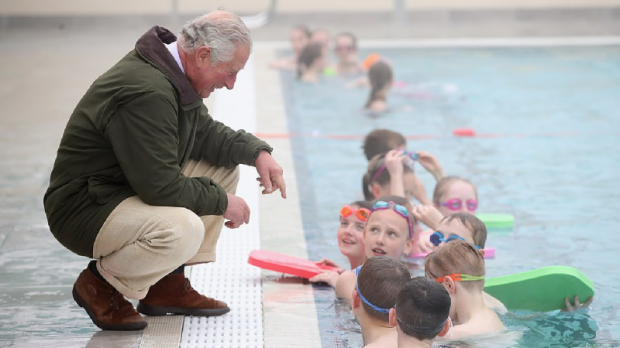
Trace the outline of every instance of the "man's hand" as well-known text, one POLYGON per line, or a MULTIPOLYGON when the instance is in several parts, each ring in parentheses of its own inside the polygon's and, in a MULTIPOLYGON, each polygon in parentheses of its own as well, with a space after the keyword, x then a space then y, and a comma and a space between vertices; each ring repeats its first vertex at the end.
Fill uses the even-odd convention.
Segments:
POLYGON ((229 228, 233 229, 237 228, 244 223, 249 223, 250 214, 250 210, 248 206, 245 201, 241 198, 227 192, 228 202, 228 206, 222 217, 229 221, 225 221, 225 226, 229 228))
POLYGON ((256 180, 260 182, 260 186, 264 188, 261 194, 269 194, 279 189, 281 193, 282 198, 286 198, 286 185, 283 176, 283 170, 275 161, 269 152, 262 150, 255 162, 256 169, 260 177, 256 180))

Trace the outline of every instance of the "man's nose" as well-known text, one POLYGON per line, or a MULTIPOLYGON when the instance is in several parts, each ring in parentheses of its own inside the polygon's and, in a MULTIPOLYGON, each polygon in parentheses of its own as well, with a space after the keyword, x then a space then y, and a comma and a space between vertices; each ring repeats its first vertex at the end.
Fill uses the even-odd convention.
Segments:
POLYGON ((234 87, 235 81, 236 83, 236 78, 237 74, 234 74, 234 75, 228 78, 226 82, 226 86, 228 90, 232 90, 234 87))

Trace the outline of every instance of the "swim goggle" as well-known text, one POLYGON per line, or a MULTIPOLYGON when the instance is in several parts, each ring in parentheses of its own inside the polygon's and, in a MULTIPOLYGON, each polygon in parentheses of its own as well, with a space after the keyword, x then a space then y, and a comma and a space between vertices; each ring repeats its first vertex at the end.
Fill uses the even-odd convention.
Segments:
POLYGON ((366 222, 371 213, 369 209, 364 208, 360 208, 356 209, 349 205, 346 205, 341 208, 340 213, 341 218, 345 218, 353 214, 355 215, 355 217, 361 221, 366 222))
MULTIPOLYGON (((452 235, 447 238, 444 238, 444 235, 439 231, 435 231, 430 237, 430 241, 434 246, 438 246, 443 242, 447 243, 448 242, 456 240, 461 240, 466 241, 464 238, 458 235, 452 235)), ((481 249, 478 245, 474 245, 477 249, 481 249)))
POLYGON ((367 305, 373 309, 381 313, 389 313, 389 309, 382 308, 372 304, 363 296, 359 289, 357 278, 361 269, 363 265, 359 265, 355 270, 356 280, 356 290, 361 300, 367 305))
MULTIPOLYGON (((462 200, 457 198, 453 198, 443 203, 439 203, 438 206, 443 206, 453 211, 457 211, 461 209, 463 204, 462 200)), ((468 211, 473 212, 477 209, 478 205, 477 201, 473 199, 468 199, 470 200, 465 201, 466 206, 468 211)))
POLYGON ((454 273, 448 275, 437 278, 437 282, 442 283, 445 279, 446 278, 450 278, 454 281, 473 281, 484 280, 486 276, 477 276, 461 273, 454 273))
MULTIPOLYGON (((414 161, 418 161, 419 157, 417 153, 405 150, 402 150, 402 152, 408 159, 407 163, 406 163, 412 170, 413 172, 414 168, 414 161)), ((377 171, 373 176, 370 181, 370 182, 374 182, 378 177, 386 168, 385 164, 383 164, 377 171)))
POLYGON ((409 231, 409 238, 413 240, 413 229, 412 225, 407 208, 401 205, 395 203, 391 201, 389 202, 381 201, 377 201, 373 208, 373 212, 377 210, 382 210, 389 209, 392 205, 392 210, 407 220, 409 231))

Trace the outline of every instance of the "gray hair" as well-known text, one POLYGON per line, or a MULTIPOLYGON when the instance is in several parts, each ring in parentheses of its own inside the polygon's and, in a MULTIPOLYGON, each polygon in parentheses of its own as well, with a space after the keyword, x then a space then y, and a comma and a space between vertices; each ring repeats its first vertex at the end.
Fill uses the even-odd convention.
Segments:
POLYGON ((196 18, 183 26, 180 33, 182 37, 181 48, 186 52, 190 52, 203 46, 211 47, 211 65, 214 66, 221 62, 227 62, 232 60, 236 49, 240 45, 247 45, 252 50, 252 44, 249 29, 237 15, 225 9, 218 10, 196 18))

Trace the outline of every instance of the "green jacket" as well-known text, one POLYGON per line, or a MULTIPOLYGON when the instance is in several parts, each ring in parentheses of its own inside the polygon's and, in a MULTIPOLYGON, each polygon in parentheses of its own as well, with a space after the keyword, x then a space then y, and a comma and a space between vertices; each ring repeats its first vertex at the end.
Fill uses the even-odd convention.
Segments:
POLYGON ((261 150, 273 151, 268 144, 241 130, 235 131, 211 118, 206 107, 164 44, 175 41, 176 37, 167 30, 156 26, 151 29, 138 40, 135 48, 93 83, 76 107, 69 120, 60 143, 50 180, 50 185, 44 197, 44 206, 50 228, 54 236, 66 247, 77 254, 92 257, 95 238, 106 219, 115 207, 126 198, 137 195, 147 204, 157 206, 174 206, 187 208, 199 215, 222 215, 227 208, 227 195, 220 185, 205 177, 191 178, 181 175, 181 167, 189 159, 204 159, 217 166, 230 167, 240 164, 253 165, 261 150))

